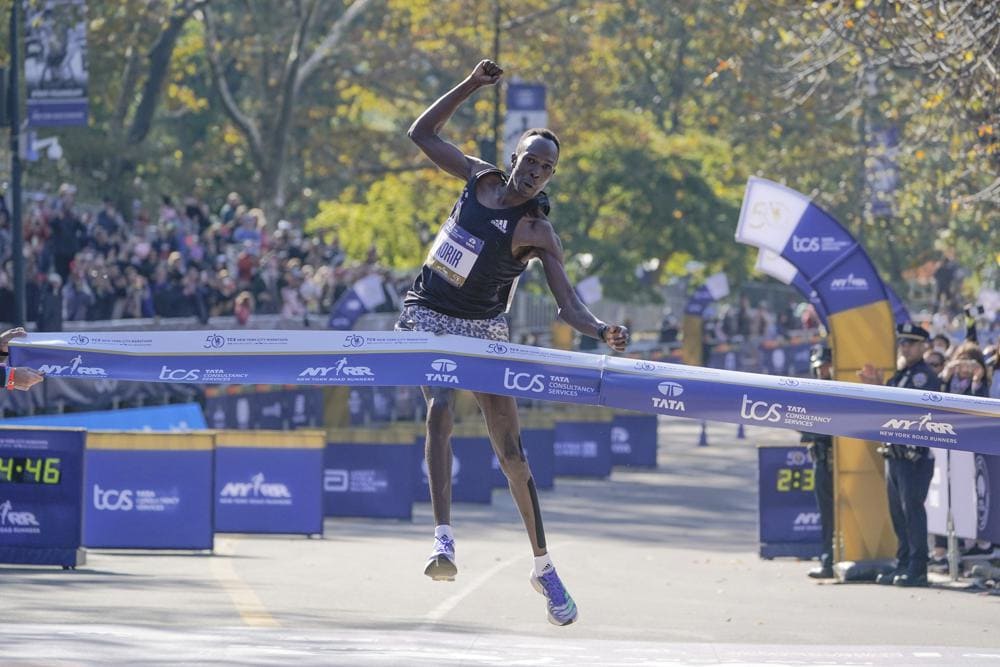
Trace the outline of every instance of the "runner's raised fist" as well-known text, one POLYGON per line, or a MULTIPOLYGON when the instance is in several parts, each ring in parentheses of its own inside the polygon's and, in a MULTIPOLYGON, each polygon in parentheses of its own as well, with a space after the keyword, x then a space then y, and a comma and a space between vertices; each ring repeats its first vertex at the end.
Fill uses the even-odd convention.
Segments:
POLYGON ((503 69, 491 60, 485 59, 479 62, 469 77, 469 80, 479 86, 484 86, 496 84, 499 80, 503 73, 503 69))

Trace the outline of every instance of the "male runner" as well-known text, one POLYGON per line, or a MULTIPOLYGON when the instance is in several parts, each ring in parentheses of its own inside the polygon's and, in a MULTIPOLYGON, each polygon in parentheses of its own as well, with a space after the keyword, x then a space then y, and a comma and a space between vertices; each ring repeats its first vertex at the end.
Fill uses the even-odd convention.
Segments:
MULTIPOLYGON (((616 351, 624 351, 629 339, 627 328, 600 322, 577 297, 564 269, 562 246, 547 216, 548 206, 542 190, 555 172, 560 150, 558 137, 546 128, 525 131, 512 156, 513 171, 507 176, 494 165, 465 154, 438 134, 459 106, 478 89, 498 83, 503 71, 495 62, 483 59, 466 79, 432 104, 411 126, 408 135, 438 167, 467 184, 447 220, 440 230, 423 267, 406 296, 397 328, 509 341, 509 327, 503 317, 514 283, 534 256, 541 260, 549 287, 558 305, 560 318, 585 335, 601 339, 616 351)), ((557 625, 568 625, 577 619, 577 607, 558 576, 547 551, 535 485, 521 445, 515 398, 476 392, 475 397, 483 413, 492 444, 526 528, 535 558, 530 582, 547 599, 548 620, 557 625)), ((453 580, 457 572, 454 539, 450 524, 453 405, 455 393, 450 389, 423 387, 427 408, 426 454, 432 507, 436 523, 434 548, 424 572, 434 580, 453 580)))

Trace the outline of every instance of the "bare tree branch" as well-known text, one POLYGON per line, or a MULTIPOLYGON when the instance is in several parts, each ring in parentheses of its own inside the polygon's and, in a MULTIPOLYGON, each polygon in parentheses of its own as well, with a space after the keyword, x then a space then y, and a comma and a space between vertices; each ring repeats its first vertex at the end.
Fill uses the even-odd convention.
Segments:
POLYGON ((260 130, 254 120, 242 112, 232 93, 219 57, 218 40, 214 19, 210 8, 206 6, 202 13, 206 37, 206 53, 209 63, 213 82, 223 104, 223 108, 227 115, 247 137, 250 149, 259 164, 263 161, 264 151, 260 130))
POLYGON ((304 83, 320 66, 324 61, 335 53, 340 46, 346 32, 354 20, 369 8, 374 0, 355 0, 346 8, 344 12, 334 23, 326 35, 310 56, 299 68, 298 75, 295 80, 293 89, 296 94, 304 83))

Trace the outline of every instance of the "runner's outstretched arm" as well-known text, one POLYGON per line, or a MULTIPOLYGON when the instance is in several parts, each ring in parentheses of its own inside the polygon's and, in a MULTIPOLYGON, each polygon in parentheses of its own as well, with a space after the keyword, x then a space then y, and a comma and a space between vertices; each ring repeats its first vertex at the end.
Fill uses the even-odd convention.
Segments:
POLYGON ((469 179, 474 172, 491 165, 475 157, 465 155, 457 146, 441 138, 439 132, 461 104, 480 88, 497 83, 504 72, 497 64, 489 60, 482 60, 468 77, 435 102, 417 118, 408 130, 408 135, 431 160, 436 165, 444 171, 465 181, 469 179))

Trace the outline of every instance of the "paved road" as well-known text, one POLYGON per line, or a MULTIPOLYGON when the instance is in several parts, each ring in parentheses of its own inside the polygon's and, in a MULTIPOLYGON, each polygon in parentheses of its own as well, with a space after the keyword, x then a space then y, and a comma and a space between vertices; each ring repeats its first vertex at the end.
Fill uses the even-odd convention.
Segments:
POLYGON ((709 425, 709 447, 697 447, 698 423, 677 419, 661 423, 660 469, 642 472, 616 471, 608 482, 558 479, 556 489, 541 498, 553 560, 581 608, 580 622, 561 629, 546 623, 543 599, 529 586, 530 552, 508 493, 497 490, 491 507, 458 505, 454 514, 460 571, 455 583, 432 583, 420 574, 432 533, 429 506, 419 504, 413 521, 327 520, 325 539, 218 536, 214 554, 90 551, 87 565, 75 571, 0 565, 0 665, 127 664, 535 665, 847 664, 1000 665, 1000 596, 977 594, 941 586, 915 591, 866 585, 817 584, 804 576, 811 564, 789 560, 762 561, 757 556, 755 443, 795 442, 793 432, 748 428, 746 440, 737 440, 734 425, 709 425))

